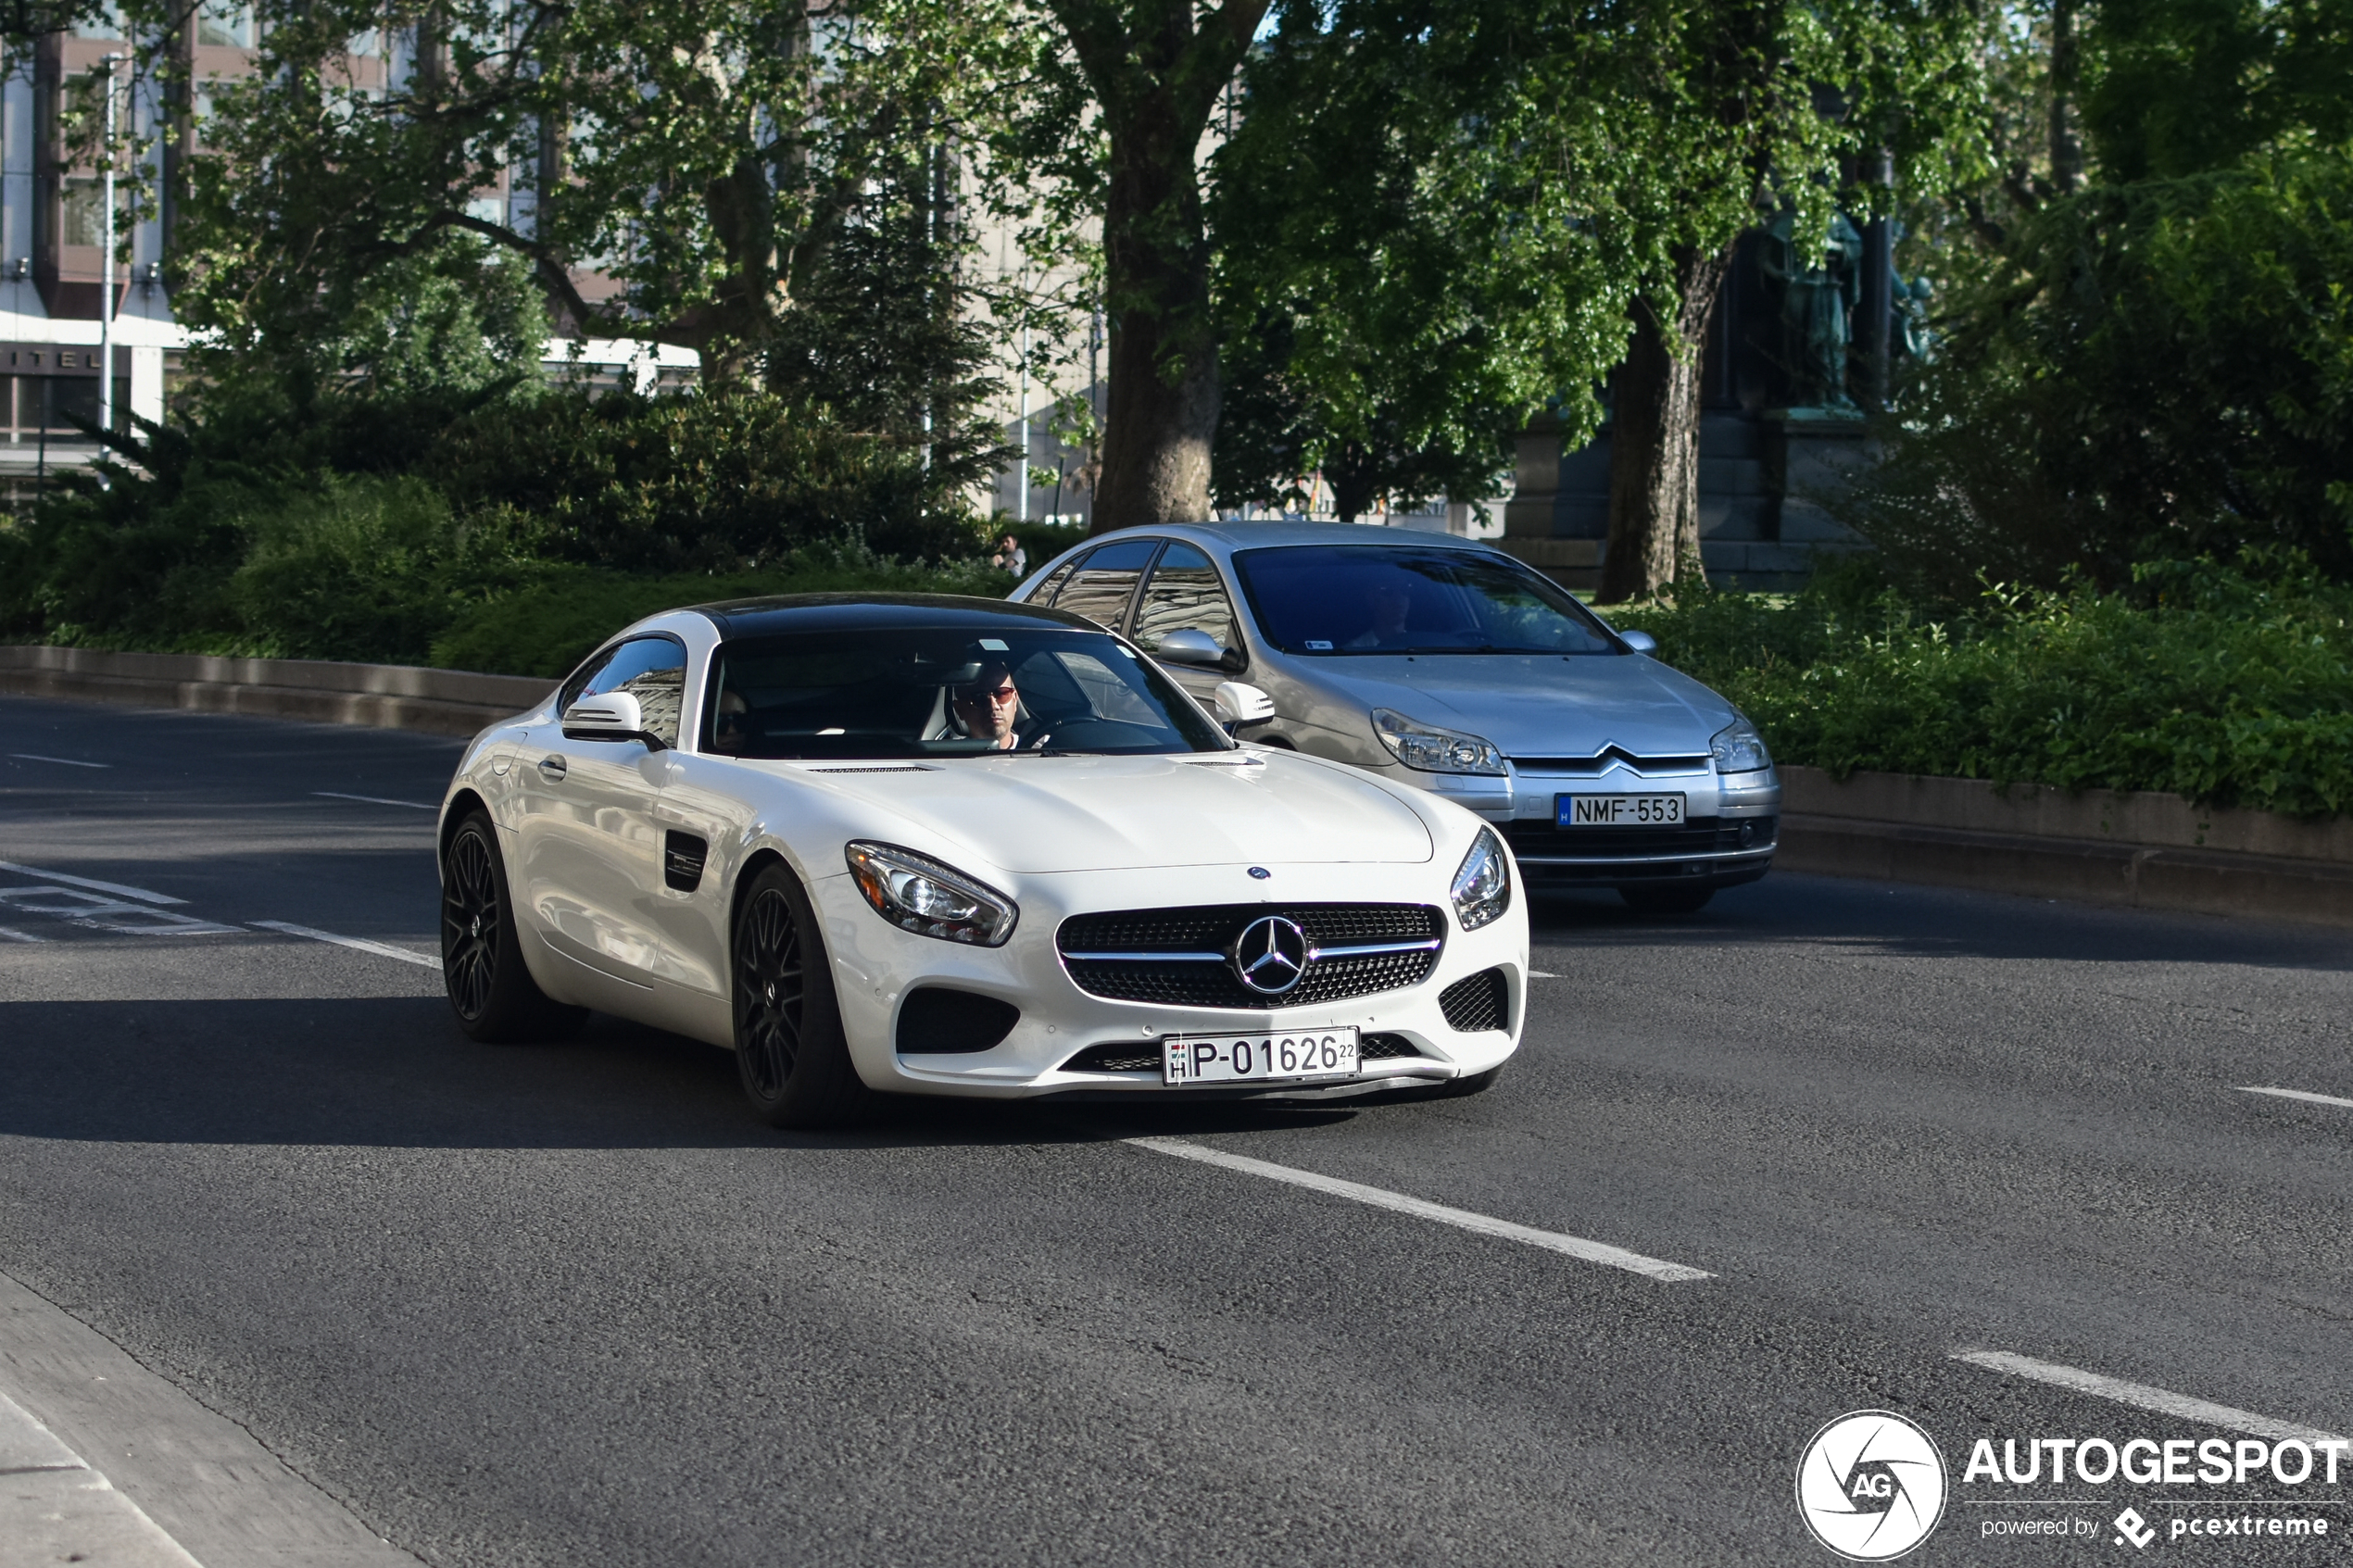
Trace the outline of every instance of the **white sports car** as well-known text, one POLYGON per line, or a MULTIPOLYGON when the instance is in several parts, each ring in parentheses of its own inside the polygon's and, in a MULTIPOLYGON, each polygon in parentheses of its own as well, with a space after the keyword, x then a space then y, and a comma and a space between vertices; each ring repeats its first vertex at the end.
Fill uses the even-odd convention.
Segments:
POLYGON ((812 596, 685 608, 642 621, 597 651, 542 708, 482 733, 465 752, 440 817, 444 961, 449 999, 465 1032, 485 1041, 563 1034, 594 1008, 733 1048, 756 1110, 774 1125, 826 1123, 856 1110, 871 1091, 1004 1098, 1083 1095, 1339 1097, 1408 1086, 1485 1087, 1517 1046, 1529 969, 1526 913, 1509 849, 1478 817, 1445 799, 1327 760, 1240 745, 1133 644, 1068 612, 974 598, 812 596))

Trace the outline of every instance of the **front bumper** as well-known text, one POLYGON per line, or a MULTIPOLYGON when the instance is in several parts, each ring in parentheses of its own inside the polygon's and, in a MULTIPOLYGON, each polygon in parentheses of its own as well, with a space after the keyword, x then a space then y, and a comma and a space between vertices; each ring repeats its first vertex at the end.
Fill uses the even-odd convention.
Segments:
POLYGON ((1527 997, 1528 931, 1525 898, 1488 927, 1466 934, 1453 923, 1443 888, 1451 865, 1277 867, 1283 896, 1248 879, 1241 865, 1039 876, 1013 890, 1023 910, 1013 939, 1001 949, 975 948, 905 933, 874 915, 847 876, 823 879, 812 890, 824 929, 851 1056, 867 1085, 885 1092, 1022 1099, 1073 1094, 1201 1100, 1243 1098, 1333 1098, 1443 1082, 1484 1073, 1508 1059, 1519 1041, 1527 997), (1318 1004, 1263 1009, 1207 1008, 1107 999, 1083 991, 1063 968, 1054 932, 1069 915, 1098 910, 1252 902, 1429 903, 1448 910, 1445 945, 1428 976, 1410 986, 1318 1004), (1355 1076, 1340 1080, 1169 1087, 1156 1072, 1074 1072, 1064 1065, 1096 1046, 1128 1045, 1149 1053, 1164 1036, 1283 1033, 1346 1026, 1394 1037, 1417 1053, 1364 1061, 1355 1076), (941 985, 1009 1002, 1022 1014, 1003 1039, 987 1051, 901 1054, 896 1037, 900 1007, 918 985, 941 985), (1463 1032, 1448 1023, 1439 999, 1448 986, 1490 969, 1503 971, 1506 1028, 1463 1032))
POLYGON ((1615 761, 1598 772, 1573 774, 1522 770, 1516 762, 1503 777, 1418 773, 1401 768, 1380 770, 1384 777, 1418 785, 1475 811, 1504 830, 1529 881, 1533 886, 1649 884, 1670 880, 1680 885, 1718 887, 1755 881, 1769 869, 1777 843, 1781 790, 1774 769, 1729 775, 1705 771, 1646 771, 1615 761), (1682 794, 1691 832, 1683 836, 1610 828, 1558 831, 1554 828, 1556 797, 1568 794, 1682 794))

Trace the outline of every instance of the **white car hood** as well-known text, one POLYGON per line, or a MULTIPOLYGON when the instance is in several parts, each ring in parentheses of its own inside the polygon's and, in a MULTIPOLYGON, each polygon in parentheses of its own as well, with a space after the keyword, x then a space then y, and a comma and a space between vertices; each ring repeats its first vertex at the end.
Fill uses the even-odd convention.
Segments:
MULTIPOLYGON (((932 836, 968 846, 974 856, 1015 875, 1222 864, 1427 863, 1435 849, 1421 815, 1378 783, 1346 768, 1279 753, 1251 752, 1252 765, 1236 753, 1132 757, 1009 757, 945 759, 918 771, 830 772, 822 764, 792 771, 858 798, 876 819, 887 813, 919 831, 903 836, 918 849, 932 836)), ((875 836, 890 832, 877 821, 875 836)))

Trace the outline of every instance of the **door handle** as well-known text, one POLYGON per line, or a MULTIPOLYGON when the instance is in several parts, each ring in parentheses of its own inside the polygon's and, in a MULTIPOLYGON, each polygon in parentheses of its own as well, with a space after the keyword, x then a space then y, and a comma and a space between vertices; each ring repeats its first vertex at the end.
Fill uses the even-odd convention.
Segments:
POLYGON ((568 771, 568 765, 564 757, 559 754, 551 754, 543 758, 537 764, 538 771, 547 781, 552 784, 563 782, 568 771))

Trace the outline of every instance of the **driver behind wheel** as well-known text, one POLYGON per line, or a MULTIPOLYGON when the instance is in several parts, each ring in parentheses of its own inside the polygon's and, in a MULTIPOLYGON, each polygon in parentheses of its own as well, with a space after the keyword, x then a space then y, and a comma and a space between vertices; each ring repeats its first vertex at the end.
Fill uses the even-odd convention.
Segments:
POLYGON ((1035 726, 1026 723, 1020 696, 1009 665, 1000 659, 985 660, 974 681, 951 687, 950 708, 955 725, 965 736, 988 742, 990 750, 1014 750, 1026 744, 1025 730, 1035 726))

